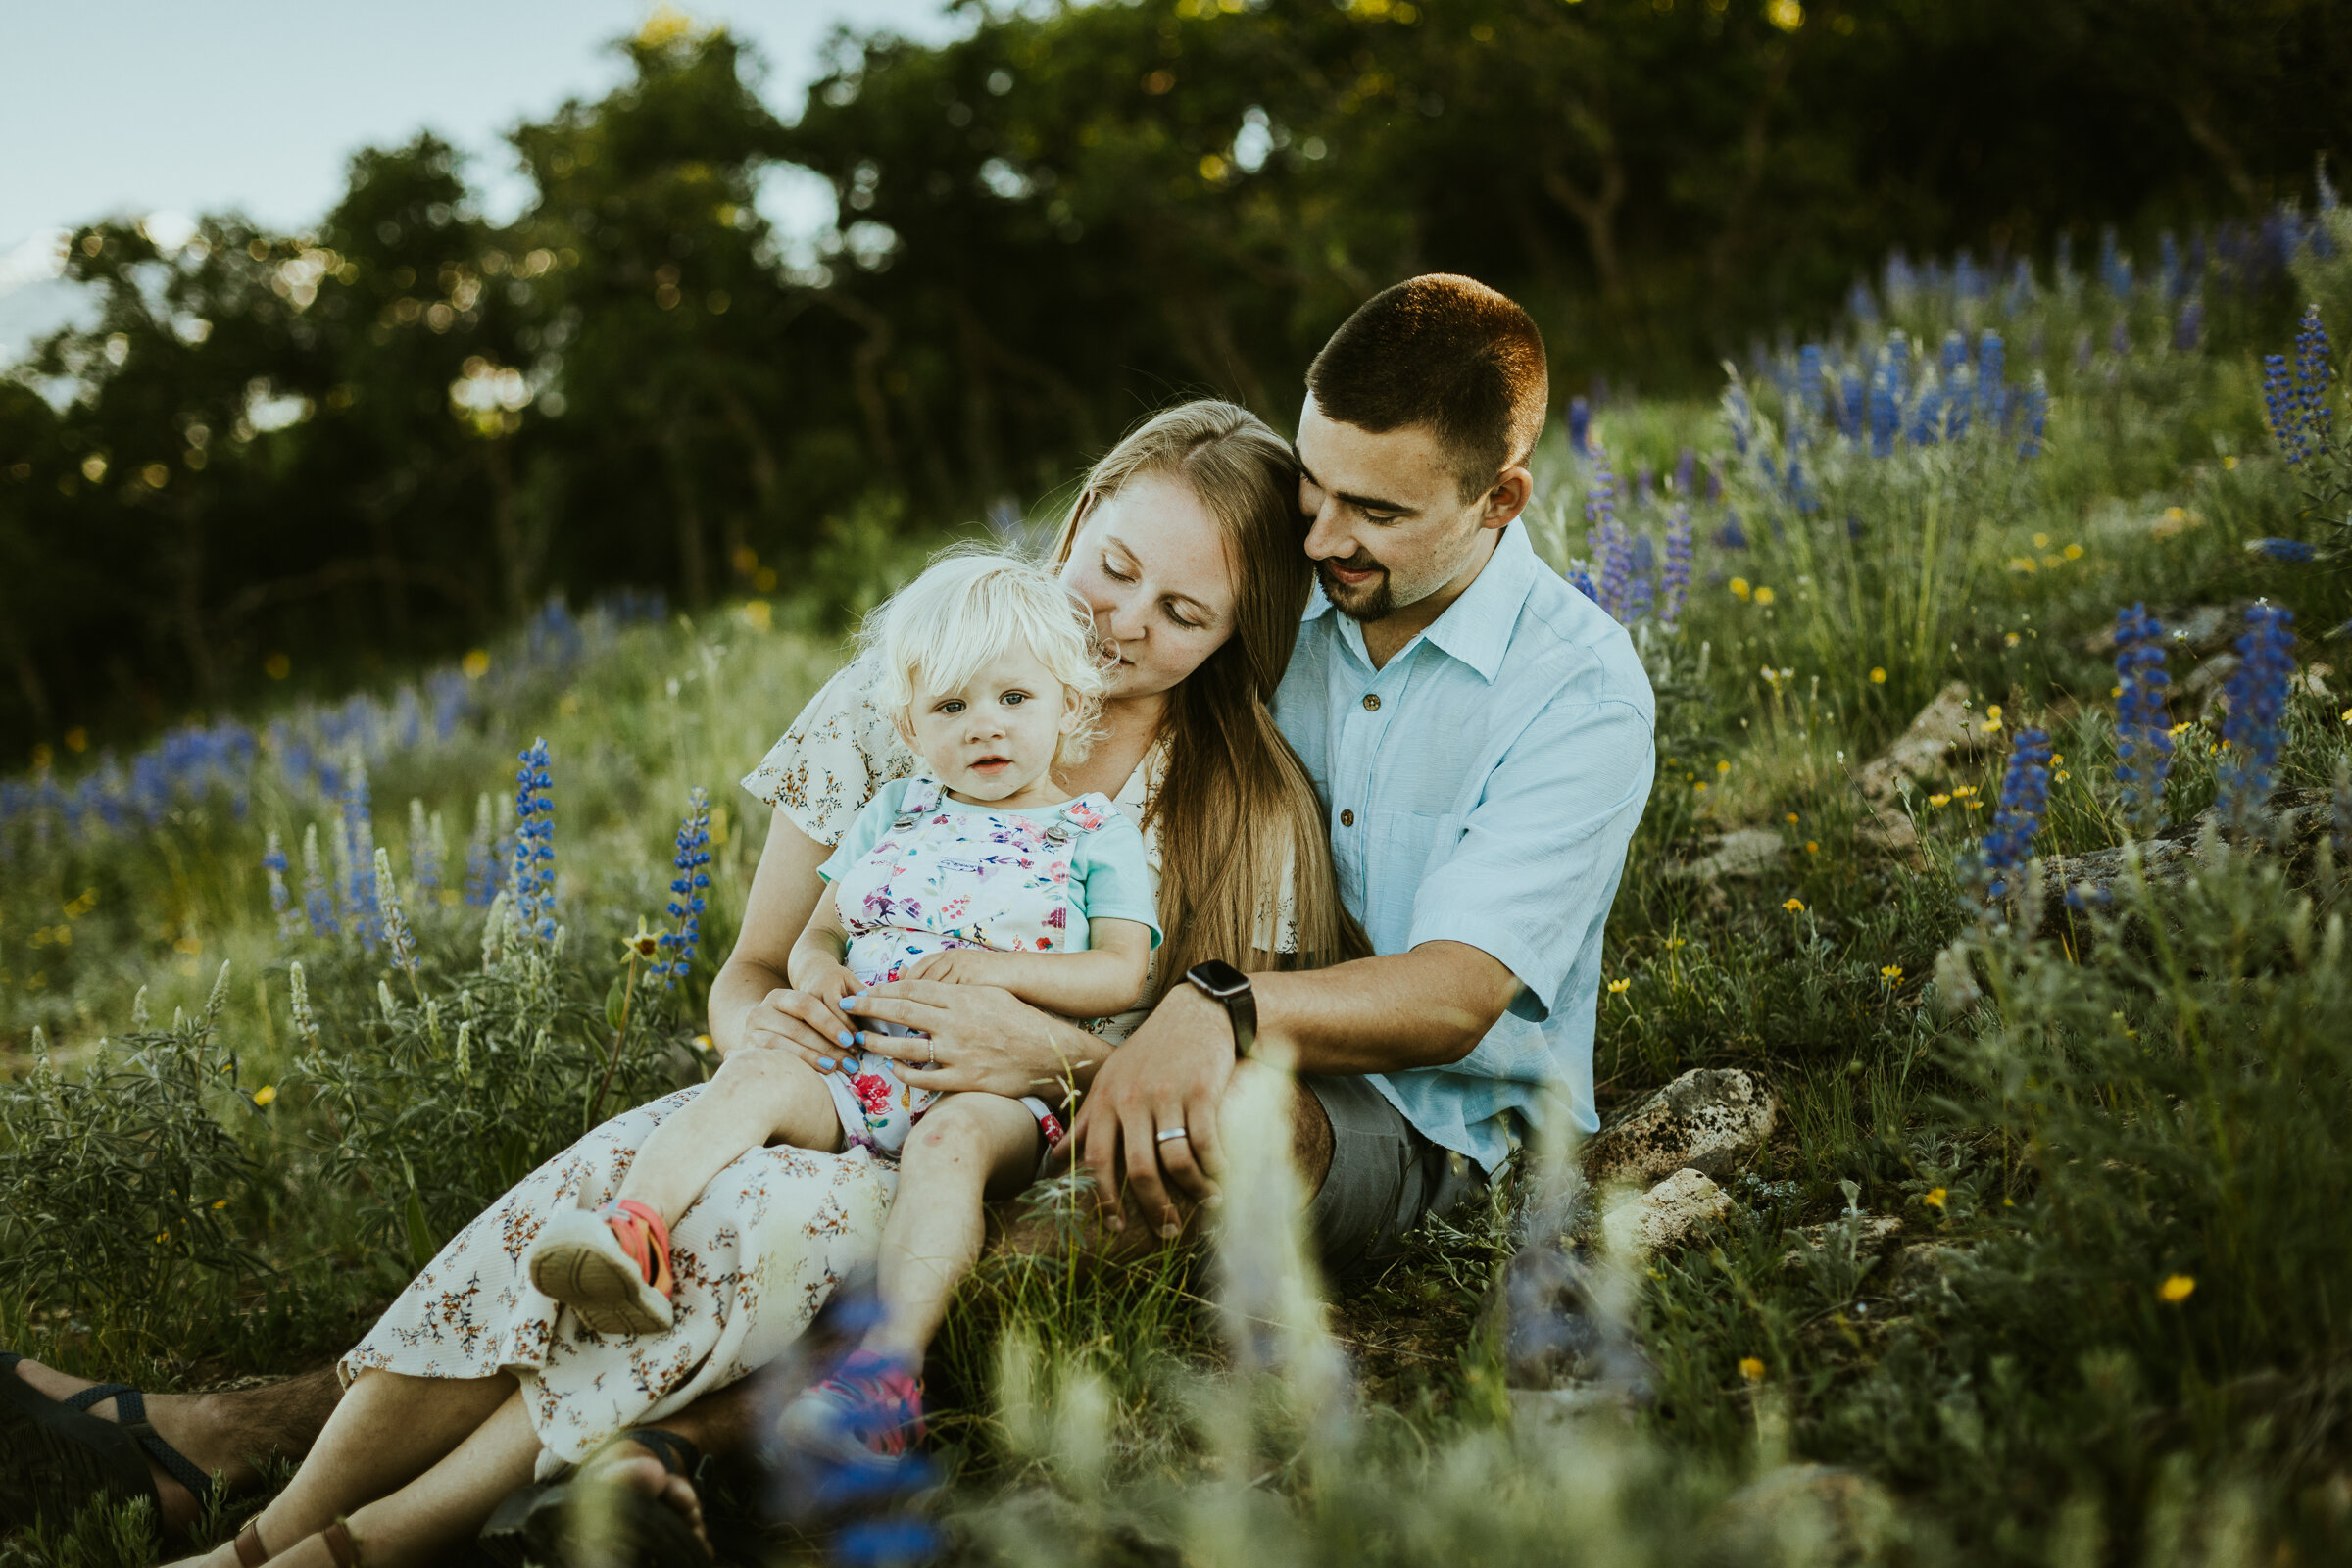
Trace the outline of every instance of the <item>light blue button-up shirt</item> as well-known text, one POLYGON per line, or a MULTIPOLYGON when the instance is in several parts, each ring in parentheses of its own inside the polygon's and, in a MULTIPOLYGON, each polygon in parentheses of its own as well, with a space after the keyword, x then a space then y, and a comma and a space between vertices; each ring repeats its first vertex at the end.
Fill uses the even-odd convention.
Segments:
POLYGON ((1523 1129, 1543 1126, 1547 1100, 1559 1101, 1582 1131, 1596 1130, 1592 1065, 1604 925, 1654 773, 1654 698, 1628 632, 1536 557, 1522 523, 1513 522, 1469 589, 1381 668, 1372 667, 1359 625, 1315 593, 1274 708, 1280 728, 1299 754, 1328 806, 1340 894, 1384 956, 1444 939, 1472 945, 1502 962, 1522 985, 1517 1001, 1468 1056, 1451 1065, 1374 1075, 1371 1080, 1421 1134, 1494 1171, 1523 1129))

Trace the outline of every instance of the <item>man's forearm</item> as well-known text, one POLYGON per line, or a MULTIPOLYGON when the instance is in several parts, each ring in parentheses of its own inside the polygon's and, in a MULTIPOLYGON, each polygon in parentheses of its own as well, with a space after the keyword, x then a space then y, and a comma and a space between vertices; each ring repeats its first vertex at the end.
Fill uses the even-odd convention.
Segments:
POLYGON ((1361 1075, 1449 1064, 1467 1055, 1507 1008, 1520 987, 1507 968, 1480 950, 1455 942, 1431 942, 1404 954, 1356 960, 1318 970, 1252 974, 1258 1009, 1258 1054, 1303 1072, 1361 1075))

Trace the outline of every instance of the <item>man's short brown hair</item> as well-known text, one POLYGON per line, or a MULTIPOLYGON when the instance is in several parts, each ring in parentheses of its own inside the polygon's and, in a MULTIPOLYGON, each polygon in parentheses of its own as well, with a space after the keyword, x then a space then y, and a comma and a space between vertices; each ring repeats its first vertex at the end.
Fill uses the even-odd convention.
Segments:
POLYGON ((1543 430, 1548 400, 1547 363, 1541 335, 1529 315, 1509 298, 1470 277, 1453 274, 1425 274, 1392 286, 1363 304, 1329 340, 1307 370, 1307 385, 1322 415, 1375 434, 1426 424, 1460 468, 1463 501, 1484 493, 1507 466, 1526 462, 1543 430))

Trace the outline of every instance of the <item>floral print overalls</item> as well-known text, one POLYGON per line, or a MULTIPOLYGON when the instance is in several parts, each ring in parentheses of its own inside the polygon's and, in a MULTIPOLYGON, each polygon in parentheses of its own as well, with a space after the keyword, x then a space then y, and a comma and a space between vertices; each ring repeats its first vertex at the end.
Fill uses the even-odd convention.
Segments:
MULTIPOLYGON (((1089 947, 1089 923, 1071 868, 1079 842, 1110 820, 1116 808, 1099 792, 1070 801, 1054 819, 951 801, 938 781, 919 776, 911 784, 888 832, 835 883, 834 894, 848 936, 847 966, 866 985, 897 980, 922 956, 953 948, 981 948, 1009 953, 1076 953, 1089 947)), ((888 1056, 861 1052, 845 1057, 842 1071, 826 1075, 849 1142, 894 1158, 909 1131, 940 1094, 904 1083, 888 1056)), ((1024 1098, 1052 1144, 1061 1136, 1061 1126, 1042 1099, 1024 1098)), ((868 1021, 867 1031, 912 1033, 868 1021)))

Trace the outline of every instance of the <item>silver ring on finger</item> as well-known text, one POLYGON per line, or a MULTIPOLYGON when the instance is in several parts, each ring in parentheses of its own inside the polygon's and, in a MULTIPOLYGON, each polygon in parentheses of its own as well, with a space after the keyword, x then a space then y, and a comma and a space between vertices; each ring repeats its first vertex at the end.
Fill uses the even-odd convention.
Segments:
POLYGON ((936 1054, 936 1043, 933 1041, 928 1043, 928 1056, 924 1065, 926 1070, 936 1069, 939 1065, 936 1054))
POLYGON ((1155 1144, 1165 1144, 1174 1140, 1188 1138, 1188 1130, 1182 1126, 1158 1130, 1155 1136, 1155 1144))

